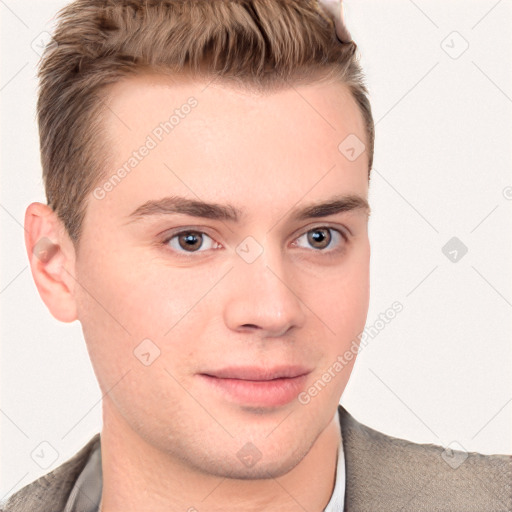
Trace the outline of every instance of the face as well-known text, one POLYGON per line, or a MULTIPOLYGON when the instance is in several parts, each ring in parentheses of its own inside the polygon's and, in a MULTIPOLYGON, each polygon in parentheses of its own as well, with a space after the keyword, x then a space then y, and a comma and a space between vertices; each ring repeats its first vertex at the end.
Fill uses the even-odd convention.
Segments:
POLYGON ((141 76, 116 84, 110 91, 105 122, 113 158, 108 176, 89 198, 80 249, 75 262, 77 285, 73 295, 91 360, 106 401, 107 420, 131 431, 159 451, 169 454, 195 470, 215 475, 254 478, 285 474, 303 458, 333 417, 356 358, 341 363, 339 358, 352 346, 365 325, 369 299, 369 268, 368 211, 362 206, 368 196, 367 155, 349 159, 338 147, 349 135, 365 141, 364 123, 355 103, 343 86, 336 84, 301 86, 266 95, 244 92, 217 83, 173 81, 168 77, 141 76), (256 447, 260 460, 252 467, 240 463, 240 456, 256 447), (319 205, 336 202, 325 209, 319 205))

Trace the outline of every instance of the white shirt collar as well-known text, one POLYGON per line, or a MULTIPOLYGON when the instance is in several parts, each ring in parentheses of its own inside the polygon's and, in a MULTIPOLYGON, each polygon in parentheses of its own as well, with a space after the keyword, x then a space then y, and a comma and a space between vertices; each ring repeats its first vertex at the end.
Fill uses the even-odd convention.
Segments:
POLYGON ((344 512, 344 504, 346 480, 346 475, 345 460, 343 446, 339 413, 339 407, 336 412, 336 419, 339 430, 339 442, 337 454, 336 472, 335 479, 335 486, 329 502, 323 512, 344 512))

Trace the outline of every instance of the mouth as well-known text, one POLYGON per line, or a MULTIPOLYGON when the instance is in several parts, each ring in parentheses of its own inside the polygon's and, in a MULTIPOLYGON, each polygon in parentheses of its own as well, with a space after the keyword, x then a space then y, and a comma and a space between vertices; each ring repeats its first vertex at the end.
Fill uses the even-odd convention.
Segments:
POLYGON ((224 398, 239 404, 260 407, 281 407, 296 399, 304 387, 308 376, 312 370, 303 366, 281 366, 272 368, 252 367, 230 367, 198 374, 204 383, 216 393, 220 394, 224 398))

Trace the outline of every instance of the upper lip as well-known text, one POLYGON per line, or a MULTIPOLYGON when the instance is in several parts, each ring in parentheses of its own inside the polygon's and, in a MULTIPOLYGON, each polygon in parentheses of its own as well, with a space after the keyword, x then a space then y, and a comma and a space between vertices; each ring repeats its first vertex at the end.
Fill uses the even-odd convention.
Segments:
POLYGON ((212 371, 202 372, 202 374, 219 378, 227 378, 245 380, 264 381, 282 378, 293 378, 307 374, 312 371, 304 366, 294 365, 292 366, 278 366, 271 368, 258 367, 254 366, 236 367, 228 367, 212 371))

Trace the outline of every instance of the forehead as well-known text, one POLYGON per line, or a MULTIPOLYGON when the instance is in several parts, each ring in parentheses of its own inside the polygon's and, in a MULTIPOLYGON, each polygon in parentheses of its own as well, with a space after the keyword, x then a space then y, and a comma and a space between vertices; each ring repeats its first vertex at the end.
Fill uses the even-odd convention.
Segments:
POLYGON ((109 127, 115 131, 123 128, 129 132, 134 128, 129 124, 130 119, 160 121, 167 119, 174 110, 178 110, 192 97, 196 99, 200 108, 195 110, 194 115, 187 124, 190 125, 202 118, 221 125, 223 121, 253 128, 255 122, 267 128, 285 123, 289 129, 295 128, 288 122, 300 119, 302 123, 292 131, 296 134, 314 129, 319 129, 319 133, 329 129, 334 132, 344 128, 352 129, 364 138, 364 128, 361 114, 347 86, 338 82, 318 82, 308 85, 296 85, 292 83, 272 92, 258 92, 247 87, 242 88, 217 80, 195 80, 186 75, 165 75, 154 73, 147 73, 126 78, 107 88, 107 104, 106 121, 109 127))
POLYGON ((367 189, 368 160, 365 153, 355 160, 349 160, 339 147, 349 137, 355 137, 363 144, 365 134, 362 116, 353 98, 342 84, 327 83, 304 86, 291 86, 276 92, 262 94, 234 88, 225 84, 151 74, 128 78, 110 88, 106 103, 104 123, 112 158, 107 175, 122 174, 122 179, 107 196, 103 204, 117 204, 124 213, 147 200, 165 196, 169 193, 218 202, 225 198, 239 198, 242 206, 248 201, 283 202, 282 191, 297 202, 303 196, 314 200, 337 193, 366 195, 367 189))

